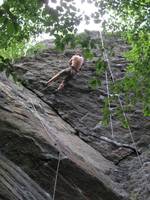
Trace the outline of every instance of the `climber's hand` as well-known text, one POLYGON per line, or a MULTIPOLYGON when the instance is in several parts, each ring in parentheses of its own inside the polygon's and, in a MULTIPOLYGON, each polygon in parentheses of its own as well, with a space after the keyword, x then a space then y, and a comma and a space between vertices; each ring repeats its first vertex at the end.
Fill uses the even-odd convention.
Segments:
POLYGON ((47 81, 46 85, 49 85, 47 86, 51 85, 51 80, 50 80, 48 81, 47 81))

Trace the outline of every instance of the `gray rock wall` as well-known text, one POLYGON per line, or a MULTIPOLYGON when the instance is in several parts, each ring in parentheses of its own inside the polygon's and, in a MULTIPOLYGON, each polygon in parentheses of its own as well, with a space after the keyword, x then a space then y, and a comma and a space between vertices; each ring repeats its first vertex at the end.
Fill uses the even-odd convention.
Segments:
MULTIPOLYGON (((1 94, 1 113, 0 117, 1 131, 0 130, 1 144, 0 149, 3 154, 15 163, 33 179, 44 189, 52 195, 53 191, 58 160, 58 155, 60 152, 60 159, 61 165, 59 170, 58 183, 56 194, 56 199, 84 199, 88 197, 92 199, 115 199, 119 199, 120 194, 117 193, 115 183, 107 176, 114 167, 113 163, 107 160, 98 152, 75 135, 75 131, 71 126, 58 116, 56 112, 33 93, 24 87, 20 87, 9 81, 3 76, 1 76, 0 88, 1 94)), ((3 190, 5 193, 5 188, 3 190)))
MULTIPOLYGON (((150 154, 149 149, 150 138, 149 129, 150 126, 149 119, 144 118, 139 107, 131 112, 126 113, 130 120, 130 124, 134 139, 138 148, 141 153, 140 157, 142 160, 143 165, 142 169, 136 154, 132 149, 120 147, 102 140, 102 135, 111 139, 111 134, 110 127, 104 127, 100 122, 102 118, 101 110, 106 96, 106 90, 105 77, 101 75, 102 86, 93 91, 89 85, 89 81, 95 74, 95 60, 102 54, 98 50, 94 49, 95 57, 92 61, 87 61, 83 70, 70 81, 63 91, 57 92, 55 91, 59 83, 55 83, 50 87, 45 90, 45 83, 54 74, 68 65, 68 60, 74 52, 73 50, 67 50, 64 54, 51 49, 49 49, 40 54, 30 58, 24 58, 15 64, 15 69, 18 75, 24 82, 24 86, 18 86, 11 81, 6 79, 4 75, 0 75, 0 138, 0 151, 9 159, 17 165, 44 190, 52 196, 54 185, 57 165, 60 157, 60 165, 55 199, 70 200, 88 199, 89 200, 119 200, 124 199, 135 200, 149 200, 149 188, 150 168, 149 159, 150 154)), ((127 63, 122 54, 128 47, 120 40, 114 38, 111 42, 111 47, 115 54, 110 58, 113 71, 116 78, 122 78, 127 63)), ((133 145, 128 130, 124 129, 121 124, 117 119, 113 118, 114 132, 115 140, 121 143, 133 145)), ((113 109, 118 105, 117 101, 112 107, 113 109)))

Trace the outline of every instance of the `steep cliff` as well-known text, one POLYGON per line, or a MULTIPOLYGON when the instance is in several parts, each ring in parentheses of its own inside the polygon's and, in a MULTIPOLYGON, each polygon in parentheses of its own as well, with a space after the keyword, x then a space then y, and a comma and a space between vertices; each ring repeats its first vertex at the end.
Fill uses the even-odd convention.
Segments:
MULTIPOLYGON (((103 105, 106 94, 106 90, 105 77, 101 77, 102 81, 102 86, 96 90, 92 90, 89 85, 89 81, 95 74, 95 68, 94 66, 96 58, 102 54, 96 48, 94 51, 95 58, 91 61, 87 61, 83 70, 70 81, 63 91, 55 92, 59 83, 55 83, 50 87, 45 89, 45 83, 50 77, 61 69, 65 68, 70 57, 74 52, 74 50, 67 50, 62 53, 50 48, 33 57, 23 58, 14 65, 16 73, 24 82, 23 86, 14 84, 12 80, 8 80, 3 73, 0 77, 0 151, 3 156, 1 156, 0 171, 0 185, 5 186, 0 188, 0 199, 51 199, 54 194, 54 189, 56 178, 56 172, 59 164, 58 178, 56 188, 55 199, 62 200, 77 200, 81 199, 96 200, 119 200, 124 199, 135 200, 146 200, 150 199, 149 191, 150 175, 150 153, 149 149, 150 137, 149 131, 150 125, 149 119, 143 117, 139 107, 127 113, 130 123, 131 130, 142 160, 142 168, 135 151, 130 148, 119 147, 107 141, 102 140, 102 135, 111 139, 111 132, 109 127, 105 127, 100 124, 102 117, 100 109, 103 105), (9 191, 9 195, 5 195, 9 191), (4 185, 4 178, 6 181, 4 185)), ((115 38, 111 42, 111 46, 114 52, 114 57, 110 58, 113 71, 116 78, 123 77, 125 68, 127 63, 122 54, 128 47, 120 40, 115 38)), ((121 123, 114 118, 113 120, 114 130, 114 140, 121 143, 130 145, 134 147, 131 136, 128 131, 122 127, 121 123)), ((117 106, 118 102, 112 104, 112 110, 117 106)))

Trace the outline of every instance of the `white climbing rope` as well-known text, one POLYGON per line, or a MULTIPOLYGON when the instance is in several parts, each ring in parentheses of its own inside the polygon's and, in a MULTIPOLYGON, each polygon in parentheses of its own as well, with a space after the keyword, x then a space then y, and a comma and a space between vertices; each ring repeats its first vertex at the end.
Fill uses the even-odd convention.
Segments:
POLYGON ((109 88, 108 75, 106 70, 105 72, 106 83, 107 93, 108 103, 110 115, 109 116, 110 126, 111 130, 112 138, 114 138, 114 132, 112 120, 111 108, 110 101, 110 95, 109 88))
MULTIPOLYGON (((124 110, 123 104, 121 100, 119 93, 118 95, 117 95, 120 106, 126 123, 127 123, 127 126, 129 133, 130 136, 134 147, 136 152, 139 163, 144 175, 145 179, 149 185, 149 182, 144 170, 142 158, 141 158, 137 148, 137 146, 134 139, 131 129, 129 125, 128 119, 126 114, 124 110)), ((115 79, 112 71, 110 62, 108 56, 104 43, 104 41, 103 36, 101 31, 99 31, 99 34, 102 46, 103 51, 103 55, 104 59, 107 63, 108 68, 110 73, 113 84, 115 83, 115 79)), ((107 95, 108 99, 110 97, 109 88, 108 77, 107 72, 105 72, 107 88, 107 95)), ((111 117, 110 115, 111 130, 112 134, 114 134, 112 126, 112 114, 110 113, 111 117)), ((110 100, 109 102, 109 110, 110 108, 110 100)))
POLYGON ((52 200, 55 200, 55 196, 56 192, 57 183, 59 171, 60 166, 61 156, 60 151, 59 154, 57 166, 55 178, 54 188, 53 193, 52 200))
MULTIPOLYGON (((56 171, 55 179, 53 191, 52 200, 55 200, 56 191, 58 178, 60 165, 61 158, 61 154, 59 150, 59 152, 58 159, 56 171)), ((35 107, 31 98, 30 99, 30 100, 32 107, 35 112, 37 117, 42 125, 43 129, 44 129, 47 136, 51 139, 49 136, 49 133, 46 126, 41 119, 38 113, 36 108, 35 107)), ((40 103, 39 106, 41 107, 40 103)))

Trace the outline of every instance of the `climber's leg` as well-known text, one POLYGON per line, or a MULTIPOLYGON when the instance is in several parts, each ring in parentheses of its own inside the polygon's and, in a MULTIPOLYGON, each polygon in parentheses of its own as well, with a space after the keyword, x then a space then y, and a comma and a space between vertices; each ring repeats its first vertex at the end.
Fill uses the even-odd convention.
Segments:
POLYGON ((57 90, 58 91, 63 89, 66 84, 67 84, 69 80, 71 80, 76 73, 73 73, 75 72, 71 70, 66 73, 67 75, 64 79, 60 84, 57 90))
POLYGON ((60 84, 57 89, 57 91, 62 90, 64 87, 64 79, 60 84))

